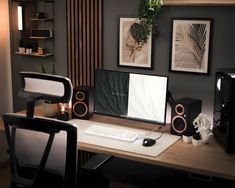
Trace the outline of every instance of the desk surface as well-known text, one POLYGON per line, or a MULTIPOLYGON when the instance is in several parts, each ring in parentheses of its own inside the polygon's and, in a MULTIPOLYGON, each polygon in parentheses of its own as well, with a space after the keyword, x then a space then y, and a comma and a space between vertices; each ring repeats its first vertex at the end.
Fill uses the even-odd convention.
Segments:
MULTIPOLYGON (((228 179, 235 180, 235 154, 227 154, 223 148, 212 136, 208 144, 205 144, 199 147, 196 147, 191 144, 186 144, 180 139, 166 150, 156 157, 151 157, 139 154, 136 154, 124 151, 117 150, 99 146, 89 144, 81 142, 78 143, 80 151, 82 150, 99 153, 107 153, 117 157, 123 158, 155 165, 163 166, 197 173, 205 175, 219 177, 228 179)), ((152 130, 157 126, 150 123, 139 122, 131 120, 111 117, 99 115, 95 114, 91 119, 86 121, 95 122, 93 121, 121 125, 152 130)), ((40 108, 36 108, 36 114, 38 115, 42 114, 40 108)), ((162 128, 169 131, 169 125, 162 128)), ((2 120, 0 124, 0 129, 3 129, 2 120)))

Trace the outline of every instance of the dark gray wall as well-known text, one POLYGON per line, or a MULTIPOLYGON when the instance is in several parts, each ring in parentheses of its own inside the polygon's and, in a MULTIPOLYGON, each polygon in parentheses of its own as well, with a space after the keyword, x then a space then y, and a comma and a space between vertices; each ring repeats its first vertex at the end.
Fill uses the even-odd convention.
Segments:
POLYGON ((61 0, 59 1, 54 1, 54 56, 52 57, 42 58, 38 57, 26 56, 14 55, 14 47, 13 43, 18 44, 12 36, 11 39, 11 56, 12 72, 13 94, 13 105, 14 111, 18 111, 25 108, 25 100, 18 96, 18 92, 21 87, 21 83, 19 75, 19 71, 38 71, 36 67, 43 61, 47 69, 49 74, 51 71, 52 63, 53 59, 55 61, 57 74, 65 76, 67 75, 67 45, 66 22, 66 0, 61 0))
POLYGON ((219 67, 235 67, 235 46, 234 48, 235 40, 235 25, 233 21, 235 18, 235 7, 218 7, 220 6, 212 7, 197 7, 193 6, 181 7, 171 6, 163 7, 159 22, 160 34, 158 38, 153 41, 153 62, 154 66, 153 70, 139 69, 132 68, 130 69, 117 67, 118 53, 119 17, 137 16, 138 1, 134 0, 104 0, 104 12, 103 16, 104 20, 104 28, 103 39, 104 37, 103 57, 104 69, 107 69, 123 71, 128 71, 142 73, 147 73, 159 75, 169 75, 169 89, 173 94, 174 98, 190 97, 202 99, 203 103, 203 112, 207 114, 212 119, 212 115, 214 94, 215 70, 219 67), (209 74, 208 76, 191 74, 169 72, 171 42, 171 21, 173 17, 198 18, 213 18, 211 43, 210 52, 210 60, 209 74))
MULTIPOLYGON (((103 50, 103 58, 104 68, 107 69, 145 73, 160 75, 169 75, 169 89, 172 91, 174 98, 189 97, 198 98, 203 100, 203 112, 212 117, 214 89, 214 78, 216 67, 235 67, 234 61, 235 59, 234 51, 235 37, 235 26, 233 22, 235 18, 235 7, 221 7, 217 6, 213 7, 193 7, 195 6, 179 7, 171 6, 163 7, 161 17, 159 18, 160 36, 153 41, 153 70, 121 68, 117 67, 118 55, 118 27, 119 17, 137 16, 138 1, 134 0, 104 0, 103 11, 103 25, 104 29, 103 38, 104 43, 103 50), (208 76, 191 74, 175 73, 169 73, 170 54, 171 42, 170 44, 171 34, 171 19, 174 17, 179 17, 192 18, 196 17, 205 18, 213 18, 211 43, 210 54, 210 73, 208 76)), ((67 70, 66 17, 66 0, 61 0, 59 1, 55 1, 55 36, 54 45, 56 68, 59 75, 67 75, 67 70)), ((50 61, 50 58, 46 59, 42 58, 18 56, 12 54, 13 95, 14 103, 14 112, 24 108, 25 104, 23 99, 17 96, 18 91, 21 85, 18 74, 21 71, 36 71, 36 65, 44 61, 50 61)))

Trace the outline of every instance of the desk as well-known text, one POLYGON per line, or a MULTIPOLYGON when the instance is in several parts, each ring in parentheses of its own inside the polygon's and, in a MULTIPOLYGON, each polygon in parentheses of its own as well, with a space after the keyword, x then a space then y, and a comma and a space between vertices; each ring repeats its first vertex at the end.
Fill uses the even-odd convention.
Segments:
MULTIPOLYGON (((78 141, 79 149, 81 150, 98 153, 106 153, 111 154, 116 157, 132 160, 145 163, 177 169, 187 171, 204 175, 218 177, 233 180, 235 180, 235 154, 230 154, 226 153, 223 147, 212 137, 207 145, 205 144, 199 147, 196 147, 191 144, 186 144, 180 139, 166 150, 156 157, 151 157, 122 151, 80 142, 78 137, 78 141)), ((99 115, 95 113, 91 119, 86 121, 93 123, 94 121, 107 123, 112 124, 117 124, 127 126, 152 130, 152 129, 157 126, 150 123, 147 123, 125 119, 118 118, 99 115)), ((41 108, 36 108, 35 113, 37 115, 41 115, 41 108)), ((169 124, 162 129, 169 130, 169 124)), ((0 128, 3 129, 2 121, 0 128)))

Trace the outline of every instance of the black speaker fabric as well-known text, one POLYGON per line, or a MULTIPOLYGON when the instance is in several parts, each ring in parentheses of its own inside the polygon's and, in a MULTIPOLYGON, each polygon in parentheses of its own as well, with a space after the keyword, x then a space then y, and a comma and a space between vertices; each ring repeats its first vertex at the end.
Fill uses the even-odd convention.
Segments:
POLYGON ((197 99, 189 98, 181 98, 174 101, 173 101, 172 105, 171 124, 171 133, 177 135, 192 135, 196 132, 195 131, 193 124, 194 119, 201 113, 202 101, 197 99))
POLYGON ((94 111, 94 92, 92 87, 77 87, 79 88, 75 88, 73 92, 72 107, 72 117, 74 118, 85 119, 89 119, 92 115, 94 111))

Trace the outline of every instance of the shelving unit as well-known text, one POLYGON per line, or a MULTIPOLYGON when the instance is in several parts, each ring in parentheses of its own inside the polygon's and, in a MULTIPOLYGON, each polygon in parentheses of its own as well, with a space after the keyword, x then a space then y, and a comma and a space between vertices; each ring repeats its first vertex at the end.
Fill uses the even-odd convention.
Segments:
POLYGON ((24 21, 26 22, 25 25, 27 26, 21 33, 25 47, 28 45, 32 46, 33 52, 31 53, 22 53, 18 51, 18 47, 19 46, 15 47, 15 54, 18 55, 28 56, 41 57, 46 57, 53 56, 54 54, 54 5, 54 1, 49 0, 36 0, 30 3, 30 5, 26 2, 22 2, 24 7, 25 15, 24 21), (52 30, 52 35, 49 36, 42 34, 39 33, 36 35, 33 34, 32 30, 38 30, 43 32, 48 30, 52 30), (37 53, 39 47, 44 49, 44 54, 38 54, 38 51, 37 53), (42 17, 37 16, 40 12, 42 17))

